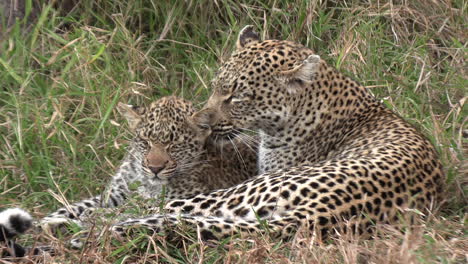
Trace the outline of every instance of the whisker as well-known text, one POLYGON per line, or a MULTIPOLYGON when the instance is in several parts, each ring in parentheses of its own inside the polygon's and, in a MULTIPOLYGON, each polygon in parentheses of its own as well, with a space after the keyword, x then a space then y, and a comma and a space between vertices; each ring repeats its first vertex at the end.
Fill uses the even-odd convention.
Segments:
POLYGON ((196 165, 202 164, 206 164, 210 161, 197 161, 199 162, 195 162, 185 163, 181 165, 176 166, 179 168, 181 168, 192 167, 196 165))
POLYGON ((253 130, 245 128, 237 128, 240 130, 250 132, 256 134, 260 134, 260 132, 258 131, 253 130))
POLYGON ((219 149, 220 152, 220 156, 223 157, 225 156, 223 155, 224 153, 223 154, 224 146, 225 145, 221 145, 219 149))
MULTIPOLYGON (((278 141, 282 143, 288 144, 290 144, 281 138, 269 135, 270 134, 261 133, 261 132, 248 129, 244 128, 239 128, 243 131, 245 131, 253 133, 260 135, 265 136, 278 141)), ((271 129, 275 130, 272 126, 271 129)))
POLYGON ((231 144, 233 147, 237 155, 241 161, 245 169, 246 167, 247 169, 247 166, 242 156, 242 155, 236 145, 232 140, 233 139, 229 139, 231 144))
POLYGON ((237 129, 233 128, 234 131, 244 136, 252 141, 253 142, 258 143, 261 141, 256 137, 254 137, 245 133, 244 131, 237 129))
POLYGON ((255 141, 256 140, 252 138, 245 134, 241 132, 239 132, 238 138, 240 142, 241 143, 248 147, 252 152, 257 153, 259 152, 256 150, 258 145, 259 145, 259 142, 255 141))

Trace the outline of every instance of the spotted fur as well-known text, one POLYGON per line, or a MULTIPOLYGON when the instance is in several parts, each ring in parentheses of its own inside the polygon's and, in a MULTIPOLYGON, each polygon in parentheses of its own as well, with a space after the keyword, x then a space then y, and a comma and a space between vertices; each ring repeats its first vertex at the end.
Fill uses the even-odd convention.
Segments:
POLYGON ((185 198, 217 189, 230 187, 256 174, 257 170, 255 146, 243 144, 239 142, 233 142, 222 149, 222 153, 215 146, 207 144, 207 138, 211 133, 211 129, 196 124, 191 115, 195 112, 191 102, 172 96, 161 98, 147 107, 137 107, 119 104, 119 110, 126 118, 135 135, 129 146, 127 153, 105 192, 92 198, 81 201, 60 209, 41 220, 40 226, 52 226, 71 221, 79 223, 79 219, 98 208, 106 208, 119 206, 133 193, 131 185, 139 183, 136 193, 146 198, 159 198, 165 188, 164 198, 168 200, 176 198, 185 198))
POLYGON ((248 235, 253 232, 269 233, 283 238, 292 236, 297 228, 308 228, 323 239, 336 230, 345 232, 344 224, 357 233, 368 235, 376 223, 393 223, 404 210, 412 207, 426 214, 440 195, 444 180, 443 170, 433 145, 415 128, 377 100, 366 88, 329 65, 310 49, 294 42, 278 40, 261 41, 249 25, 240 33, 236 52, 221 66, 213 83, 214 90, 204 109, 195 115, 203 116, 203 123, 213 126, 213 139, 220 143, 252 130, 260 135, 259 168, 262 174, 234 187, 197 195, 193 198, 172 200, 165 208, 167 215, 159 214, 140 219, 132 219, 114 226, 113 230, 121 236, 134 226, 142 226, 158 232, 171 229, 181 222, 197 228, 204 238, 224 238, 236 233, 248 235))

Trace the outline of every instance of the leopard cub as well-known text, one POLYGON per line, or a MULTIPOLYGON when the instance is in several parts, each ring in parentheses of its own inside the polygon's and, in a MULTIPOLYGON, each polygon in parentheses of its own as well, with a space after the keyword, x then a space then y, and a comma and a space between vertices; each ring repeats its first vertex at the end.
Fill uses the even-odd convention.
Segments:
POLYGON ((105 191, 95 197, 78 202, 57 210, 41 220, 39 224, 43 226, 53 226, 72 221, 80 224, 80 218, 94 211, 98 208, 110 208, 122 205, 132 193, 136 193, 145 198, 159 198, 164 190, 164 199, 188 198, 198 194, 233 186, 257 174, 256 150, 255 141, 243 141, 235 140, 221 148, 216 147, 209 142, 210 128, 199 124, 203 123, 199 116, 192 116, 195 110, 191 102, 174 96, 167 96, 153 102, 147 107, 139 107, 119 103, 118 110, 127 120, 130 128, 134 135, 124 158, 105 191), (136 191, 131 188, 135 183, 139 183, 136 191))

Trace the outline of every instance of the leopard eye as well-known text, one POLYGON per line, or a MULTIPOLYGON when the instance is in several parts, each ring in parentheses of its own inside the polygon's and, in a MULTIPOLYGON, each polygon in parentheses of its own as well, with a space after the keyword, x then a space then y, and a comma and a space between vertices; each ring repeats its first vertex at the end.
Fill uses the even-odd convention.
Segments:
POLYGON ((150 147, 150 142, 148 140, 141 138, 139 138, 139 145, 144 149, 149 149, 150 147))
POLYGON ((202 130, 209 130, 210 128, 210 126, 206 124, 197 124, 197 127, 201 129, 202 130))

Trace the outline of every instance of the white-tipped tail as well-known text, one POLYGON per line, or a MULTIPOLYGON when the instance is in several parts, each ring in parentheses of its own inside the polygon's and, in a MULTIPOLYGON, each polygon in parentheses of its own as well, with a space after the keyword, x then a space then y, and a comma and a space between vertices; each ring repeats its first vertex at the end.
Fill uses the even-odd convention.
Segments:
POLYGON ((0 227, 4 227, 7 237, 12 237, 25 232, 27 230, 32 226, 33 219, 30 214, 23 210, 19 208, 11 208, 0 212, 0 227))

